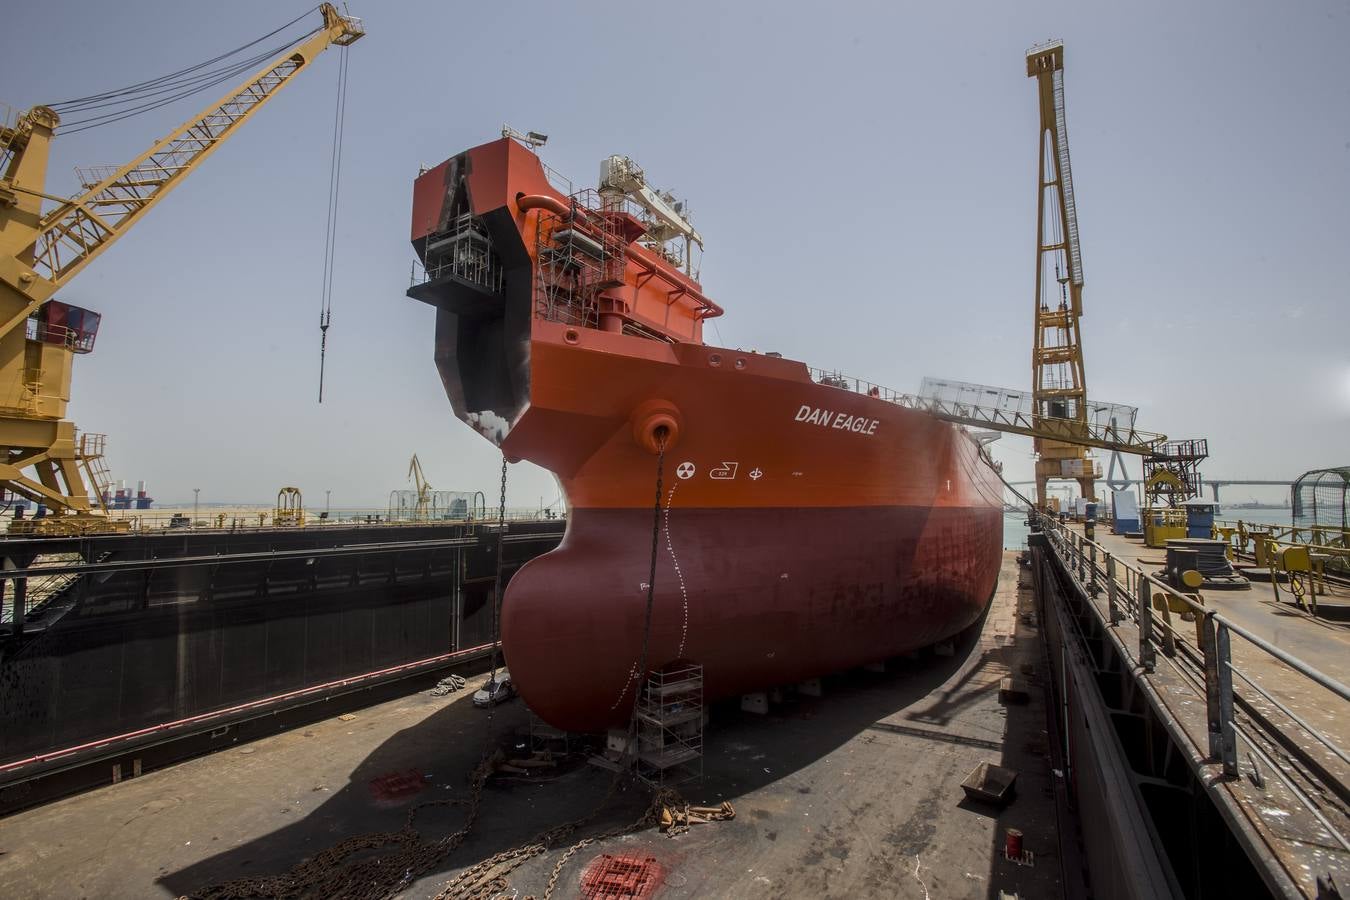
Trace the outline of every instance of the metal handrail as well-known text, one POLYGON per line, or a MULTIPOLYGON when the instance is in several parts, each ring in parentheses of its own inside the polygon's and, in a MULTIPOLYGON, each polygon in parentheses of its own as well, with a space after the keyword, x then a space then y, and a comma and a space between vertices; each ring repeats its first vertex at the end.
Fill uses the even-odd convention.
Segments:
POLYGON ((961 424, 1030 436, 1053 439, 1104 449, 1148 456, 1156 454, 1166 443, 1165 435, 1140 430, 1134 427, 1051 417, 1020 409, 985 406, 953 400, 906 393, 838 372, 807 366, 812 379, 818 383, 866 395, 961 424))
MULTIPOLYGON (((1116 558, 1117 563, 1136 576, 1158 587, 1171 598, 1183 603, 1196 613, 1210 618, 1217 624, 1222 624, 1234 633, 1335 693, 1343 699, 1350 701, 1350 688, 1247 630, 1155 577, 1116 558)), ((1099 544, 1070 532, 1059 523, 1047 518, 1042 522, 1048 522, 1056 529, 1071 537, 1074 541, 1091 547, 1101 552, 1104 557, 1112 557, 1111 553, 1099 544)))
MULTIPOLYGON (((485 516, 450 518, 429 518, 425 520, 390 518, 387 507, 372 508, 368 511, 344 507, 340 516, 321 519, 317 510, 305 509, 305 525, 278 526, 271 522, 275 509, 269 506, 241 512, 225 513, 223 525, 215 524, 219 512, 203 509, 196 517, 196 522, 191 522, 191 510, 162 511, 150 510, 151 516, 136 510, 111 510, 106 518, 109 523, 131 522, 131 533, 142 534, 153 532, 223 531, 233 533, 267 533, 282 530, 367 527, 392 528, 433 525, 494 526, 497 518, 495 511, 485 516), (174 516, 188 516, 191 523, 184 525, 171 525, 174 516), (266 515, 268 524, 258 524, 259 515, 266 515)), ((567 511, 558 511, 549 516, 545 510, 520 508, 507 510, 507 522, 533 522, 566 521, 567 511)), ((26 540, 44 537, 40 534, 15 534, 7 536, 0 531, 0 543, 11 538, 26 540)), ((90 530, 89 535, 100 534, 90 530)))
POLYGON ((1039 520, 1069 571, 1091 596, 1098 596, 1104 586, 1108 596, 1108 616, 1112 625, 1120 623, 1122 602, 1129 617, 1140 626, 1138 660, 1145 671, 1152 671, 1155 665, 1154 625, 1161 625, 1163 632, 1158 640, 1166 656, 1175 656, 1175 636, 1171 620, 1171 601, 1177 601, 1199 617, 1199 643, 1204 659, 1205 697, 1208 710, 1211 759, 1222 763, 1225 775, 1238 776, 1233 706, 1234 694, 1230 672, 1236 674, 1286 715, 1320 744, 1349 764, 1350 760, 1337 743, 1276 700, 1232 663, 1229 642, 1233 634, 1344 700, 1350 701, 1349 687, 1207 607, 1136 566, 1125 563, 1101 545, 1074 532, 1047 516, 1039 520), (1165 597, 1156 623, 1153 602, 1155 587, 1165 597))

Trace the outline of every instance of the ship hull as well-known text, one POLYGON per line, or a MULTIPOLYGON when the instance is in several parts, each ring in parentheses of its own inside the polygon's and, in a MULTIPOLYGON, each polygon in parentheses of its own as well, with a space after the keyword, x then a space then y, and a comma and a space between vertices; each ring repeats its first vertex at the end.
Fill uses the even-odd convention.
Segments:
MULTIPOLYGON (((789 684, 904 653, 947 638, 979 619, 997 580, 985 561, 999 556, 1002 511, 919 507, 810 508, 800 509, 681 509, 658 520, 656 585, 648 658, 652 669, 686 658, 703 665, 709 699, 789 684)), ((530 707, 555 726, 577 731, 596 731, 628 720, 644 634, 653 514, 648 510, 574 510, 561 547, 528 563, 509 586, 503 608, 503 647, 515 681, 530 707)))
POLYGON ((507 138, 466 151, 421 174, 414 185, 411 239, 425 270, 408 294, 437 308, 435 361, 455 414, 515 460, 530 460, 556 474, 568 501, 569 523, 560 548, 525 565, 506 591, 501 614, 503 647, 517 687, 534 712, 559 729, 592 731, 626 723, 642 677, 677 661, 701 664, 709 699, 780 685, 898 654, 953 635, 977 620, 995 587, 1002 541, 1002 489, 992 463, 975 439, 958 427, 883 398, 885 392, 812 372, 802 362, 703 344, 703 323, 723 310, 704 295, 683 254, 615 196, 561 195, 530 150, 507 138), (645 627, 655 540, 651 631, 645 627))
POLYGON ((535 323, 531 352, 533 400, 502 443, 508 455, 542 463, 557 473, 569 499, 569 525, 561 546, 524 566, 505 593, 502 614, 503 648, 517 685, 530 707, 555 727, 592 732, 628 721, 646 636, 648 671, 682 660, 702 664, 709 700, 792 683, 910 651, 952 636, 977 620, 994 591, 1001 554, 1002 508, 999 478, 976 441, 957 426, 862 393, 816 383, 801 363, 699 345, 668 345, 535 323), (642 430, 654 423, 668 424, 658 509, 657 459, 642 430), (644 627, 654 531, 656 572, 650 636, 644 627))

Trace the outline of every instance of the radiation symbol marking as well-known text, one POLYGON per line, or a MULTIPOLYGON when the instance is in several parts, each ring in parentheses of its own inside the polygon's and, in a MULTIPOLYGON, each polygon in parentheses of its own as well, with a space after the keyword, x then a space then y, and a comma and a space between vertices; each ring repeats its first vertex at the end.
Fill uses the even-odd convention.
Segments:
POLYGON ((682 480, 687 480, 693 477, 696 472, 696 467, 691 461, 685 461, 678 465, 676 472, 677 476, 682 480))

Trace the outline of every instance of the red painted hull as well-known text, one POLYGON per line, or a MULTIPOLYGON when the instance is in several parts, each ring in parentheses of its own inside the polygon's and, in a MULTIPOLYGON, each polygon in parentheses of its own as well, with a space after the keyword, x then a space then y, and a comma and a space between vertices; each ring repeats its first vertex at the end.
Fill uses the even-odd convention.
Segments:
POLYGON ((702 663, 709 699, 786 684, 895 655, 951 636, 977 619, 993 593, 1002 554, 1002 491, 998 476, 976 442, 960 428, 894 403, 815 381, 801 362, 703 345, 702 320, 722 313, 694 281, 655 250, 635 241, 643 226, 612 211, 586 210, 551 188, 536 157, 509 139, 469 150, 419 176, 414 192, 413 243, 428 272, 408 293, 436 307, 436 361, 455 413, 515 458, 533 461, 558 475, 570 506, 567 533, 560 547, 520 569, 502 600, 502 639, 515 682, 530 708, 555 727, 589 732, 628 721, 639 673, 652 542, 657 433, 668 436, 648 666, 655 670, 677 660, 702 663), (568 249, 577 231, 589 242, 592 263, 568 249), (579 277, 592 264, 593 281, 579 277))
POLYGON ((532 352, 533 401, 502 444, 509 455, 538 461, 558 472, 571 506, 567 534, 559 548, 530 562, 513 578, 503 600, 503 649, 523 698, 540 716, 559 728, 589 732, 628 721, 642 642, 655 498, 656 458, 636 443, 631 413, 653 400, 678 418, 678 436, 664 466, 649 667, 687 659, 703 664, 707 696, 714 698, 790 683, 899 654, 951 636, 979 618, 995 587, 1002 546, 1001 485, 974 441, 959 428, 881 400, 814 383, 799 363, 703 347, 660 348, 667 358, 639 358, 616 351, 641 339, 584 333, 575 345, 556 340, 547 323, 536 323, 532 352), (797 420, 804 406, 853 418, 857 431, 797 420), (679 478, 681 464, 693 465, 692 477, 679 478), (711 354, 724 356, 724 365, 707 365, 711 354))
MULTIPOLYGON (((708 697, 721 697, 795 682, 927 646, 975 622, 992 594, 996 576, 985 561, 1001 549, 1001 510, 860 507, 828 509, 715 510, 675 508, 660 534, 650 658, 653 669, 679 658, 703 663, 708 697)), ((514 677, 531 709, 559 728, 590 732, 628 721, 643 633, 651 515, 641 510, 575 510, 562 546, 530 562, 512 581, 503 605, 503 647, 514 677)))

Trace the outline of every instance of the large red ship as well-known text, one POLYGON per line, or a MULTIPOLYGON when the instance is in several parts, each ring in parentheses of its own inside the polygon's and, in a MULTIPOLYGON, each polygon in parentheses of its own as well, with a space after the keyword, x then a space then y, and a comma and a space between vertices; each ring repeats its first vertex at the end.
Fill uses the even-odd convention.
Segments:
POLYGON ((999 477, 977 439, 961 428, 896 403, 880 388, 814 372, 801 362, 704 344, 703 323, 723 310, 703 294, 690 259, 701 240, 672 196, 652 190, 632 161, 616 156, 603 162, 599 190, 556 188, 528 141, 507 137, 464 152, 419 175, 414 188, 412 242, 425 270, 408 294, 436 307, 435 359, 455 414, 515 459, 532 461, 557 474, 570 514, 561 546, 527 564, 511 581, 502 606, 502 646, 514 680, 529 706, 552 726, 590 732, 627 722, 640 678, 659 448, 665 447, 648 670, 684 661, 702 664, 708 700, 783 685, 900 654, 950 637, 978 620, 995 588, 1002 546, 1002 495, 999 477))

